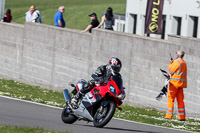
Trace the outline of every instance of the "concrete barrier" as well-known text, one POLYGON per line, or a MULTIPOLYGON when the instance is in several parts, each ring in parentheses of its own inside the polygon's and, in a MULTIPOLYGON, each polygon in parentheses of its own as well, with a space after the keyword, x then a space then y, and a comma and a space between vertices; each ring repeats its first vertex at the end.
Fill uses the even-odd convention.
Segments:
POLYGON ((22 48, 24 37, 24 26, 22 25, 17 25, 4 23, 0 23, 0 69, 1 77, 4 78, 12 79, 16 79, 20 80, 21 58, 22 58, 22 48))
POLYGON ((159 69, 167 69, 170 57, 169 52, 175 57, 175 51, 184 47, 187 55, 185 59, 188 63, 188 78, 189 80, 185 95, 186 108, 188 116, 200 116, 199 109, 200 109, 199 86, 199 78, 198 74, 200 70, 195 60, 199 59, 198 52, 193 53, 186 51, 191 46, 181 44, 180 41, 172 42, 177 39, 171 41, 161 40, 129 34, 99 29, 97 30, 94 29, 92 34, 86 33, 80 33, 80 31, 64 28, 59 28, 42 24, 28 23, 24 25, 19 25, 0 23, 0 46, 1 50, 0 55, 0 59, 1 63, 0 68, 0 77, 19 81, 34 85, 38 85, 56 90, 62 90, 69 87, 68 82, 76 82, 82 78, 87 80, 91 79, 91 75, 97 67, 103 64, 106 64, 111 57, 115 56, 120 58, 123 64, 121 73, 123 78, 126 89, 127 96, 125 102, 132 105, 141 106, 148 106, 162 110, 166 110, 167 98, 164 98, 163 101, 156 101, 155 98, 164 84, 164 78, 159 69))

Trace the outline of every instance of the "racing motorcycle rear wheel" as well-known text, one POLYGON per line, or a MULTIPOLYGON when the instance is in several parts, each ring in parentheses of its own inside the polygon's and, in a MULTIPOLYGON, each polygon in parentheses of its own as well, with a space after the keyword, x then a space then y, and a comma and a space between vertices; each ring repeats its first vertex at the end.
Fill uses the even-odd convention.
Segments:
POLYGON ((116 105, 113 101, 109 101, 107 102, 109 103, 104 106, 101 105, 97 110, 97 111, 94 116, 94 120, 93 123, 95 127, 99 127, 99 128, 104 126, 110 121, 114 114, 115 113, 116 105))
POLYGON ((67 107, 67 104, 62 111, 61 116, 61 118, 64 123, 71 124, 75 122, 78 118, 74 115, 70 112, 72 111, 67 107))

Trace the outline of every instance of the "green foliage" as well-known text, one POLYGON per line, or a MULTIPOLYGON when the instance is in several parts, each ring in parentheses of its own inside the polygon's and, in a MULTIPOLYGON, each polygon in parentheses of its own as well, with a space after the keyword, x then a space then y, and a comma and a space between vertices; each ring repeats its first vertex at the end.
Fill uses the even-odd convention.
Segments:
POLYGON ((30 5, 35 5, 37 9, 41 11, 43 23, 46 24, 53 25, 54 23, 54 16, 57 11, 59 6, 65 6, 65 12, 63 15, 66 22, 66 27, 74 29, 84 29, 90 22, 88 15, 93 12, 96 12, 99 20, 101 20, 101 16, 102 12, 106 12, 107 7, 112 7, 113 9, 113 13, 125 14, 126 2, 126 0, 6 0, 6 9, 11 9, 13 18, 13 22, 24 24, 25 22, 25 14, 29 9, 30 5))

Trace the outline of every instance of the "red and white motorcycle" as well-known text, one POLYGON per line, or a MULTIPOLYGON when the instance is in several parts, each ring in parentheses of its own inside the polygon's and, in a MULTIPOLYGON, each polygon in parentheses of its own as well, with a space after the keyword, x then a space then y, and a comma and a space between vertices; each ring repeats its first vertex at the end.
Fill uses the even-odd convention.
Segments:
MULTIPOLYGON (((125 97, 125 93, 123 89, 120 90, 118 86, 115 81, 111 78, 107 83, 103 83, 99 84, 95 83, 95 84, 91 91, 85 94, 80 101, 79 101, 77 106, 74 106, 71 102, 71 97, 69 93, 68 89, 63 90, 64 97, 66 102, 66 104, 63 110, 62 111, 61 118, 64 123, 72 124, 73 123, 78 120, 84 120, 89 122, 93 122, 94 126, 97 127, 102 127, 106 125, 112 118, 115 112, 116 108, 122 109, 119 107, 122 103, 122 101, 125 97)), ((72 92, 72 97, 77 94, 77 92, 81 90, 83 86, 86 81, 85 80, 81 80, 75 85, 71 84, 71 86, 75 88, 72 92)))

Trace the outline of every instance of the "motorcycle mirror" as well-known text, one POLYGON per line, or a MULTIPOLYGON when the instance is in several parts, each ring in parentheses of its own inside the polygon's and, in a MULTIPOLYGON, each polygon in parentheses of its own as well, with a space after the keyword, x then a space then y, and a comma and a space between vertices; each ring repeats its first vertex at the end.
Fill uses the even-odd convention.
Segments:
POLYGON ((71 83, 70 86, 73 87, 77 87, 75 85, 71 83))

